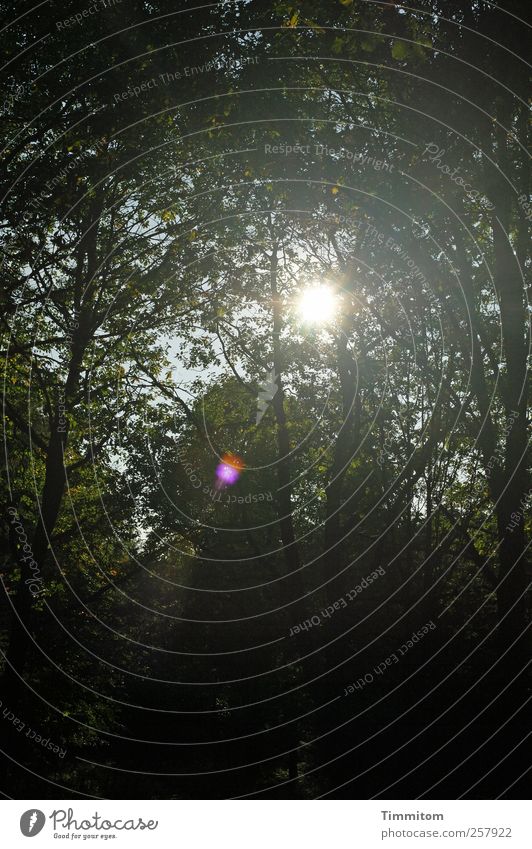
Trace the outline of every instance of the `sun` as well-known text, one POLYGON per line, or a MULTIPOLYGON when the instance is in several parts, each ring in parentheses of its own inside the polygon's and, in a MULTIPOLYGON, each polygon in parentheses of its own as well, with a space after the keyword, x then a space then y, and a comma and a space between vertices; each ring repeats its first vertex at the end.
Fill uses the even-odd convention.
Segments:
POLYGON ((296 311, 300 320, 308 324, 325 324, 333 320, 338 310, 338 297, 331 287, 324 285, 315 285, 304 290, 300 295, 296 302, 296 311))

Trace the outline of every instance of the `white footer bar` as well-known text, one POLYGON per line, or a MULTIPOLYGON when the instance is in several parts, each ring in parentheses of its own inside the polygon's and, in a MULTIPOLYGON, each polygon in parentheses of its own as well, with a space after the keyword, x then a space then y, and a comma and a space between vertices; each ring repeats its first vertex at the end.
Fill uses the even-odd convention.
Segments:
POLYGON ((137 847, 200 849, 296 849, 371 849, 375 847, 404 847, 410 849, 429 847, 506 847, 510 849, 532 849, 532 835, 529 803, 525 801, 336 801, 300 801, 254 800, 244 801, 152 800, 10 801, 0 803, 0 830, 3 845, 7 847, 29 846, 42 847, 66 845, 137 847), (28 838, 34 838, 36 843, 28 844, 28 838))

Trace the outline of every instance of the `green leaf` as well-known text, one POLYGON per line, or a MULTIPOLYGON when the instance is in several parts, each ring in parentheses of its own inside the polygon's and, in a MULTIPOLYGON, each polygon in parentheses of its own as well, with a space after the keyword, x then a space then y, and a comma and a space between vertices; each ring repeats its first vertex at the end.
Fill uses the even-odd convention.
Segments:
POLYGON ((402 41, 395 41, 392 47, 392 58, 399 60, 403 60, 407 58, 409 53, 408 45, 402 41))
POLYGON ((285 24, 286 27, 296 27, 298 23, 299 17, 299 11, 297 11, 292 14, 290 18, 285 24))

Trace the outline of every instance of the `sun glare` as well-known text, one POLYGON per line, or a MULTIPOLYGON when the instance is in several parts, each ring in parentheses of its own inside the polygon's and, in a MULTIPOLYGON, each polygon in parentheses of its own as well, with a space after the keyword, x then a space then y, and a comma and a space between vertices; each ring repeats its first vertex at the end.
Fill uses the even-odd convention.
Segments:
POLYGON ((299 297, 296 304, 296 309, 298 317, 305 323, 314 324, 324 324, 331 321, 335 316, 338 306, 337 294, 327 285, 317 285, 303 291, 299 297))

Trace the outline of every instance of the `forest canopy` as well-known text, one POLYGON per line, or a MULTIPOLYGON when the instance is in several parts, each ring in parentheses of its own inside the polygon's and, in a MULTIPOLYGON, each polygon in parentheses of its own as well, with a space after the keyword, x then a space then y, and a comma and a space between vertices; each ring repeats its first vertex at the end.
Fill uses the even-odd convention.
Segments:
POLYGON ((40 5, 3 3, 3 54, 1 267, 4 461, 0 621, 3 793, 16 798, 393 798, 518 797, 526 782, 530 686, 530 458, 528 444, 528 362, 530 339, 529 29, 524 2, 420 0, 415 4, 353 0, 177 4, 161 0, 52 0, 40 5))

